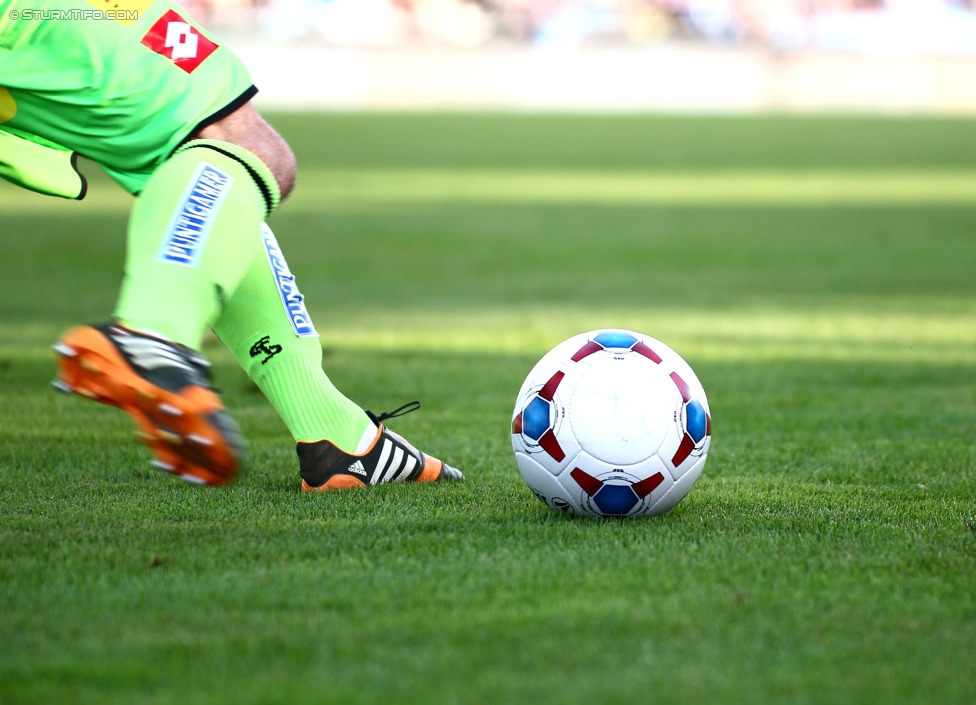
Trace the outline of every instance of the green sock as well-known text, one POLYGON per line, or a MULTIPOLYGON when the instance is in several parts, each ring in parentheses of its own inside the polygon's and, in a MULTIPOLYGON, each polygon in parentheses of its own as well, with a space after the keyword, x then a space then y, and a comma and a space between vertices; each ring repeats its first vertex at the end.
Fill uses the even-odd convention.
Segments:
POLYGON ((182 148, 156 171, 135 203, 129 222, 125 274, 115 317, 127 327, 159 335, 199 351, 204 331, 217 319, 224 304, 256 258, 263 255, 259 236, 261 224, 279 200, 277 184, 270 171, 257 157, 236 145, 215 141, 195 141, 182 148))
POLYGON ((263 224, 257 240, 262 255, 254 260, 214 326, 215 332, 276 409, 296 441, 308 442, 327 439, 347 452, 364 452, 375 438, 377 429, 362 409, 338 391, 322 369, 322 351, 318 336, 305 308, 303 300, 270 228, 263 224))

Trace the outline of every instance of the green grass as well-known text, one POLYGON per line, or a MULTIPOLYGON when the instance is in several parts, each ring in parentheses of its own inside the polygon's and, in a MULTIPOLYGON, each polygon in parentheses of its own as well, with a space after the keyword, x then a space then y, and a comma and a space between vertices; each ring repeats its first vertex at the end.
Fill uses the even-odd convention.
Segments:
POLYGON ((224 491, 190 486, 151 471, 125 414, 48 391, 53 365, 49 345, 66 326, 109 315, 121 274, 127 196, 100 179, 86 203, 61 203, 0 187, 0 704, 29 703, 777 703, 973 703, 976 699, 976 131, 971 120, 771 117, 732 118, 348 114, 274 117, 300 157, 300 188, 272 221, 322 334, 326 368, 339 387, 365 406, 382 411, 418 397, 424 409, 395 422, 398 432, 466 470, 466 483, 301 496, 293 446, 283 424, 215 340, 207 341, 218 383, 250 441, 250 463, 244 479, 224 491), (576 332, 609 325, 638 329, 665 340, 693 365, 708 392, 715 428, 705 474, 685 500, 664 517, 633 521, 575 520, 549 511, 533 497, 517 473, 507 434, 515 395, 527 371, 548 348, 576 332))

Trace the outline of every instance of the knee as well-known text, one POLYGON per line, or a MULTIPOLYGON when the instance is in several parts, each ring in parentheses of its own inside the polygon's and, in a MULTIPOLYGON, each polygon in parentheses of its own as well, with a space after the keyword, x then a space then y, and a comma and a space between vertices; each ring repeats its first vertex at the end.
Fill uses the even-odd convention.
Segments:
POLYGON ((272 171, 278 184, 283 201, 290 194, 294 187, 297 176, 297 165, 294 153, 284 138, 268 126, 274 138, 270 139, 265 152, 255 152, 272 171))
POLYGON ((294 154, 286 140, 265 121, 251 103, 247 104, 218 121, 201 129, 194 137, 202 139, 212 139, 230 142, 248 150, 264 162, 271 171, 277 182, 283 199, 289 195, 294 187, 297 174, 297 166, 294 154))

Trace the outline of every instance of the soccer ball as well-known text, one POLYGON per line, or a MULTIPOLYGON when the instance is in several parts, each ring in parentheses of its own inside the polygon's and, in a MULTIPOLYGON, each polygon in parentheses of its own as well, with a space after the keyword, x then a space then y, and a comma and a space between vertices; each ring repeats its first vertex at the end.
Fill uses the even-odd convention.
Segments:
POLYGON ((536 364, 519 390, 512 421, 512 441, 518 468, 533 493, 550 508, 574 515, 596 517, 639 517, 665 514, 687 495, 702 471, 710 444, 711 418, 704 390, 693 370, 674 350, 656 339, 627 330, 605 329, 577 335, 556 346, 536 364))

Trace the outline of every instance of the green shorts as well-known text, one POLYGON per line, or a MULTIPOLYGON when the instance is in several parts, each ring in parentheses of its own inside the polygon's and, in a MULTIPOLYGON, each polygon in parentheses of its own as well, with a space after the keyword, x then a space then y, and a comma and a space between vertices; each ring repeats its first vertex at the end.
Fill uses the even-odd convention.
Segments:
POLYGON ((241 107, 257 92, 244 65, 220 41, 193 21, 183 8, 167 0, 0 0, 0 130, 48 145, 56 145, 96 161, 129 192, 138 193, 149 176, 189 135, 241 107))

